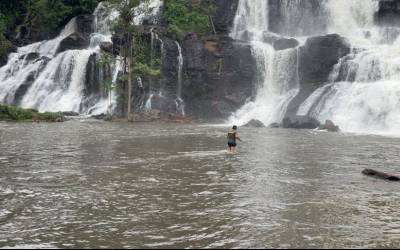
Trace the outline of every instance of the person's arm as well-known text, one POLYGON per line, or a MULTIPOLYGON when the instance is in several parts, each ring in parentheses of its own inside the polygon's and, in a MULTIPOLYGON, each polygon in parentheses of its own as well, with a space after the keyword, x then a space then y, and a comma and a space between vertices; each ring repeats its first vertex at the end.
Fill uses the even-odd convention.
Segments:
POLYGON ((238 135, 238 133, 236 133, 236 139, 240 141, 242 141, 238 135))

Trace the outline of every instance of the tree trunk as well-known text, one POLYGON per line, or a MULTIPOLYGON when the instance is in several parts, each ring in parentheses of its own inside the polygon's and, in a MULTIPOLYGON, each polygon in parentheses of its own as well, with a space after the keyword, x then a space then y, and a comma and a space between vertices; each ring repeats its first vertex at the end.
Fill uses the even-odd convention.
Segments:
POLYGON ((132 69, 130 59, 127 60, 128 66, 128 97, 127 118, 129 122, 131 120, 131 116, 132 98, 132 69))

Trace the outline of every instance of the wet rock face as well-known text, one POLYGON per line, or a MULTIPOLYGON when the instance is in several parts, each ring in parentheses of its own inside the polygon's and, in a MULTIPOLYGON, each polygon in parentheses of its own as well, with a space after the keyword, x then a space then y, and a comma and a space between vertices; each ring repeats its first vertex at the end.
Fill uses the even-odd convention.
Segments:
POLYGON ((77 17, 76 18, 76 28, 75 32, 62 40, 59 47, 57 51, 57 53, 63 52, 67 50, 83 49, 88 47, 90 43, 90 35, 93 31, 93 16, 89 15, 82 15, 77 17))
POLYGON ((336 34, 331 34, 324 36, 318 36, 307 39, 305 45, 300 48, 299 75, 301 84, 308 84, 323 83, 327 81, 330 73, 332 70, 334 65, 338 63, 339 59, 350 53, 350 44, 343 38, 336 34))
POLYGON ((299 47, 299 63, 298 67, 300 90, 297 96, 290 102, 286 115, 289 116, 295 115, 300 104, 304 102, 309 95, 328 81, 329 76, 332 71, 334 66, 338 63, 340 59, 350 53, 350 44, 342 37, 336 34, 329 34, 331 35, 309 37, 304 46, 299 47))
POLYGON ((377 13, 375 15, 375 21, 378 25, 387 26, 395 26, 400 27, 400 1, 396 0, 380 0, 379 5, 379 9, 377 13))
POLYGON ((216 11, 213 20, 216 31, 219 34, 228 34, 233 24, 237 9, 239 0, 215 0, 216 11))
POLYGON ((283 119, 282 126, 283 128, 302 129, 315 129, 319 127, 320 126, 320 122, 314 118, 306 116, 295 116, 291 117, 286 117, 283 119))
POLYGON ((339 132, 340 130, 339 126, 335 125, 333 121, 330 120, 326 120, 325 124, 320 127, 320 130, 327 130, 329 132, 339 132))
POLYGON ((243 126, 247 127, 260 128, 266 127, 261 121, 254 119, 252 119, 252 120, 248 122, 248 123, 243 126))
POLYGON ((222 36, 216 36, 205 41, 193 40, 187 40, 183 45, 185 61, 184 65, 186 74, 184 85, 183 98, 186 104, 186 109, 188 113, 200 118, 227 118, 244 104, 248 98, 252 97, 255 91, 254 80, 256 67, 256 63, 252 55, 251 46, 235 42, 230 37, 222 36))
POLYGON ((273 42, 273 46, 275 50, 284 50, 294 48, 298 46, 299 44, 299 43, 296 39, 292 38, 282 38, 273 42))
MULTIPOLYGON (((227 118, 244 104, 255 92, 254 80, 256 67, 256 63, 253 57, 250 45, 236 42, 227 36, 215 36, 202 39, 195 36, 188 36, 187 39, 180 43, 181 45, 184 58, 182 74, 182 98, 184 101, 186 114, 195 118, 204 119, 208 119, 227 118)), ((178 49, 174 40, 164 39, 164 50, 161 85, 161 92, 167 97, 175 101, 178 90, 178 49)), ((164 109, 166 109, 171 105, 166 105, 164 109)), ((159 86, 157 83, 152 86, 159 86)), ((171 110, 161 110, 169 112, 171 110)))
POLYGON ((86 37, 79 33, 74 33, 69 36, 65 38, 61 41, 60 45, 57 51, 57 53, 60 53, 69 50, 78 50, 83 49, 89 46, 90 42, 86 37))

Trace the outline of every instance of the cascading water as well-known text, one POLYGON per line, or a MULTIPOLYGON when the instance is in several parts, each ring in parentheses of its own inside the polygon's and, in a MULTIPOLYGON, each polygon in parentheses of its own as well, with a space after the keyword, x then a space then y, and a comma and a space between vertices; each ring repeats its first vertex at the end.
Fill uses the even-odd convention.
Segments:
MULTIPOLYGON (((161 61, 160 63, 162 66, 162 63, 164 59, 164 42, 154 30, 152 27, 150 31, 151 35, 151 63, 153 67, 157 46, 156 45, 156 40, 159 44, 160 48, 161 61)), ((162 97, 161 88, 161 82, 158 87, 158 94, 155 88, 153 90, 153 86, 150 86, 150 93, 148 98, 144 106, 145 111, 151 111, 153 108, 152 102, 154 96, 162 97)))
POLYGON ((400 134, 400 47, 399 28, 377 26, 374 22, 374 18, 379 6, 379 2, 374 0, 323 0, 319 1, 293 0, 266 1, 260 0, 240 0, 231 36, 235 39, 250 42, 253 48, 253 52, 258 64, 258 77, 259 87, 257 95, 254 100, 243 107, 233 116, 230 122, 242 124, 253 118, 258 119, 267 124, 271 122, 280 122, 290 100, 294 97, 299 86, 296 61, 298 55, 294 50, 276 51, 270 46, 264 43, 265 37, 265 31, 274 32, 287 36, 293 36, 302 41, 298 36, 321 35, 336 33, 346 38, 352 46, 351 53, 340 60, 331 73, 330 79, 327 83, 320 82, 321 88, 317 89, 298 109, 297 114, 313 116, 323 122, 327 119, 331 119, 345 131, 355 132, 400 134), (316 6, 320 9, 310 9, 316 6), (312 24, 310 29, 306 24, 312 24), (270 11, 271 6, 275 9, 270 11))
POLYGON ((185 107, 184 102, 182 98, 182 90, 183 66, 184 61, 182 51, 182 49, 179 43, 177 41, 176 43, 178 50, 178 58, 177 56, 178 64, 177 70, 178 78, 177 97, 175 101, 176 105, 176 108, 177 112, 184 116, 185 114, 185 107))
MULTIPOLYGON (((88 63, 93 55, 98 59, 101 53, 100 46, 101 42, 111 42, 110 22, 119 16, 116 10, 108 8, 102 1, 95 10, 93 23, 94 33, 90 35, 90 44, 87 48, 79 50, 69 50, 58 53, 61 41, 78 30, 76 19, 72 19, 56 39, 33 44, 19 48, 17 52, 10 55, 7 65, 0 69, 0 102, 17 105, 27 108, 33 108, 42 111, 74 111, 83 114, 96 114, 110 112, 116 101, 116 95, 112 92, 95 97, 86 96, 85 91, 85 84, 87 80, 88 63)), ((150 0, 148 7, 141 4, 140 8, 146 7, 134 21, 139 24, 145 20, 159 15, 163 0, 150 0)), ((121 62, 117 59, 111 66, 112 83, 116 83, 118 74, 122 68, 121 62)), ((99 85, 103 83, 105 73, 99 68, 99 82, 95 83, 99 85)))
MULTIPOLYGON (((57 51, 63 39, 77 31, 77 24, 75 18, 71 20, 58 37, 52 40, 37 43, 20 48, 16 53, 10 55, 7 65, 0 69, 0 77, 2 80, 0 84, 1 93, 0 96, 0 102, 15 104, 27 108, 34 108, 40 111, 73 111, 85 114, 89 113, 94 114, 107 111, 107 105, 101 105, 104 101, 107 103, 108 98, 101 100, 93 106, 86 107, 82 105, 85 99, 84 93, 87 69, 87 65, 91 55, 100 53, 99 43, 105 41, 111 41, 111 33, 105 24, 110 19, 110 15, 100 16, 101 11, 104 7, 101 3, 94 13, 94 21, 95 31, 91 36, 90 46, 86 49, 78 50, 69 50, 59 53, 57 51)), ((114 65, 114 70, 118 70, 118 66, 114 65)))
POLYGON ((374 15, 378 9, 378 2, 371 0, 343 1, 330 1, 328 7, 331 11, 331 18, 330 31, 334 31, 348 38, 354 48, 350 55, 342 59, 332 72, 330 84, 322 87, 314 92, 303 104, 299 110, 299 114, 307 114, 313 116, 322 121, 331 119, 346 131, 361 133, 388 134, 400 134, 400 52, 400 38, 393 38, 393 34, 388 34, 392 29, 374 25, 374 15))
POLYGON ((258 93, 254 101, 248 103, 232 116, 230 123, 243 124, 254 118, 258 119, 267 124, 282 120, 287 107, 290 101, 295 97, 299 90, 297 65, 298 63, 298 52, 297 48, 280 51, 275 51, 273 47, 269 44, 264 42, 264 32, 269 31, 269 8, 268 1, 260 0, 240 0, 238 10, 235 18, 234 25, 231 35, 234 39, 250 41, 252 48, 252 52, 257 62, 257 70, 258 74, 257 79, 259 88, 258 93))

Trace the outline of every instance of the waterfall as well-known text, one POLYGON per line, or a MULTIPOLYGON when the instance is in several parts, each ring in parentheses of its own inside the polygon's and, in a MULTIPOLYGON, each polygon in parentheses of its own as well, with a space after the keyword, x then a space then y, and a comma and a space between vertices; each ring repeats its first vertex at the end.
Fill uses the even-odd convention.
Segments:
POLYGON ((147 111, 151 111, 152 109, 152 100, 154 96, 154 94, 151 94, 145 104, 145 110, 147 111))
MULTIPOLYGON (((59 47, 63 39, 76 32, 83 27, 78 27, 76 18, 72 19, 58 36, 52 40, 44 41, 18 48, 17 52, 10 54, 7 64, 0 69, 0 103, 14 104, 26 108, 34 108, 42 112, 47 111, 72 111, 84 114, 96 114, 109 112, 115 105, 116 99, 115 93, 108 94, 87 93, 87 86, 88 65, 94 57, 98 59, 101 53, 100 44, 104 42, 111 42, 111 35, 110 22, 118 17, 119 13, 114 9, 110 8, 102 1, 93 13, 93 27, 94 31, 90 36, 90 44, 87 48, 76 50, 68 50, 58 53, 59 47)), ((164 1, 158 0, 151 0, 149 5, 145 6, 151 13, 140 12, 135 20, 138 24, 159 14, 164 1)), ((118 58, 111 65, 111 71, 112 82, 116 84, 118 75, 123 66, 118 58)), ((100 90, 106 73, 99 68, 98 82, 94 82, 100 90)), ((144 8, 143 4, 139 8, 144 8)))
POLYGON ((338 0, 329 2, 328 6, 331 14, 330 31, 338 33, 348 38, 354 48, 349 56, 342 58, 331 74, 331 83, 316 90, 302 105, 299 110, 299 114, 308 114, 322 121, 329 119, 333 120, 345 131, 361 133, 386 134, 400 134, 400 44, 397 29, 397 35, 387 34, 395 28, 379 27, 374 24, 374 15, 378 9, 378 2, 371 0, 356 0, 352 1, 338 0))
MULTIPOLYGON (((154 28, 150 28, 151 38, 151 62, 154 67, 153 62, 156 52, 156 41, 159 43, 160 47, 161 63, 160 61, 161 66, 164 59, 164 43, 163 41, 155 31, 154 33, 154 28)), ((150 86, 150 94, 144 106, 145 111, 151 111, 153 107, 152 102, 154 96, 162 97, 161 90, 161 82, 158 88, 159 93, 155 94, 156 89, 152 89, 152 86, 150 86)), ((182 60, 183 62, 183 57, 182 60)))
POLYGON ((249 102, 233 115, 230 122, 242 124, 251 119, 258 119, 267 124, 273 122, 280 122, 290 102, 297 93, 300 87, 298 80, 298 60, 299 54, 295 48, 277 52, 269 45, 264 42, 265 31, 280 35, 294 37, 303 42, 309 36, 336 33, 346 38, 352 46, 350 54, 340 59, 338 64, 333 68, 329 81, 318 83, 321 87, 309 96, 298 108, 297 114, 313 116, 323 122, 327 119, 331 119, 345 131, 367 133, 383 133, 400 134, 400 28, 375 25, 375 15, 379 8, 379 1, 371 0, 279 0, 275 1, 253 0, 239 0, 238 8, 231 33, 231 37, 251 44, 253 55, 257 62, 257 83, 258 89, 253 101, 249 102))
POLYGON ((69 35, 75 32, 77 25, 74 17, 56 39, 40 42, 19 48, 16 53, 12 53, 9 57, 8 63, 0 69, 0 102, 19 105, 26 108, 34 108, 40 111, 79 111, 81 101, 82 81, 84 80, 86 64, 92 51, 67 51, 57 54, 56 53, 62 40, 69 35))
POLYGON ((299 89, 298 82, 298 52, 297 48, 280 51, 275 51, 271 45, 263 42, 264 32, 269 30, 269 10, 268 1, 260 0, 240 0, 231 35, 235 39, 246 40, 252 45, 252 51, 257 63, 257 80, 258 92, 254 101, 248 103, 233 115, 230 120, 231 123, 239 124, 243 124, 252 119, 258 119, 267 124, 282 120, 288 105, 293 98, 297 95, 299 89))
POLYGON ((182 98, 182 90, 183 66, 184 60, 183 58, 182 49, 179 43, 176 40, 175 44, 176 43, 178 50, 178 58, 177 56, 178 63, 177 67, 178 81, 177 93, 177 97, 175 101, 176 105, 176 109, 178 113, 182 114, 183 116, 185 115, 185 111, 184 109, 185 107, 184 102, 182 98))

